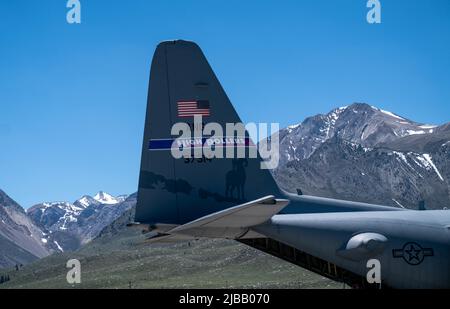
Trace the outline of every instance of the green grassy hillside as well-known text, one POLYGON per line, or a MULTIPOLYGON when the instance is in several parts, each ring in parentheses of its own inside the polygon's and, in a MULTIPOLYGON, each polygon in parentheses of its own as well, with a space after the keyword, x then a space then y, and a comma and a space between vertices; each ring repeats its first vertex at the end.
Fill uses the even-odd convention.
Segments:
POLYGON ((95 240, 76 252, 53 255, 30 264, 19 270, 2 271, 10 275, 10 281, 1 285, 0 288, 191 288, 342 288, 342 284, 338 284, 298 267, 234 241, 218 240, 206 240, 168 244, 144 244, 142 235, 132 230, 125 230, 114 236, 105 236, 95 240), (67 283, 66 278, 67 271, 66 262, 73 257, 81 261, 81 284, 72 286, 67 283))

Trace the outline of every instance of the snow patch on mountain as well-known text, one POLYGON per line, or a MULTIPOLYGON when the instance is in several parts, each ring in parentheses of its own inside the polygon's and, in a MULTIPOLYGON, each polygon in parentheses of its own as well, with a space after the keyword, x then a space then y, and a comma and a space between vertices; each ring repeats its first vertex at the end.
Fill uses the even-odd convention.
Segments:
POLYGON ((405 155, 401 152, 393 151, 394 154, 398 156, 401 160, 409 166, 410 166, 410 165, 407 160, 405 155))
POLYGON ((441 181, 445 181, 444 180, 440 172, 437 168, 435 164, 433 163, 432 158, 430 154, 423 154, 423 156, 428 163, 434 170, 440 179, 441 181))
POLYGON ((405 155, 404 153, 396 151, 393 151, 393 152, 397 157, 398 160, 405 163, 411 170, 417 173, 419 177, 423 178, 423 176, 408 162, 407 155, 411 155, 411 153, 405 155))
POLYGON ((416 135, 429 134, 434 132, 434 129, 429 129, 425 130, 406 130, 406 133, 402 135, 405 136, 412 135, 416 135))
POLYGON ((406 120, 405 119, 391 112, 384 110, 380 109, 381 112, 392 117, 402 120, 406 120))
POLYGON ((87 207, 91 205, 91 201, 88 196, 83 196, 82 198, 77 201, 81 204, 79 205, 81 205, 86 208, 87 207))
POLYGON ((58 250, 61 250, 59 251, 64 252, 63 248, 62 248, 56 240, 54 240, 54 244, 57 246, 58 250))
POLYGON ((419 126, 420 128, 425 129, 434 129, 438 126, 436 125, 432 125, 427 124, 419 126))
POLYGON ((331 137, 330 131, 331 132, 334 128, 338 119, 342 112, 343 112, 348 108, 346 107, 342 107, 334 110, 325 116, 324 121, 324 126, 319 129, 320 133, 325 133, 325 138, 321 140, 319 137, 318 141, 320 139, 322 143, 324 142, 331 137))
POLYGON ((44 208, 44 211, 49 208, 54 207, 56 207, 62 210, 73 212, 83 211, 82 210, 84 209, 68 202, 45 202, 42 204, 44 208))
POLYGON ((392 198, 392 202, 393 201, 399 206, 402 208, 405 208, 402 204, 397 201, 396 199, 392 198))
POLYGON ((301 122, 300 124, 292 125, 287 127, 288 132, 290 133, 294 130, 298 128, 300 125, 301 127, 301 122))
POLYGON ((395 114, 389 111, 384 110, 376 107, 375 106, 371 106, 372 108, 373 109, 391 117, 402 120, 406 120, 406 119, 395 114))
POLYGON ((411 130, 406 130, 406 134, 404 135, 416 135, 425 134, 428 133, 423 130, 417 130, 419 131, 411 130))
POLYGON ((111 205, 119 203, 120 201, 111 195, 105 192, 101 191, 94 196, 94 199, 103 204, 107 204, 111 205))
POLYGON ((430 154, 424 153, 425 154, 407 153, 414 156, 412 158, 417 165, 426 169, 427 170, 433 170, 437 175, 441 181, 445 181, 441 174, 432 160, 432 156, 430 154))

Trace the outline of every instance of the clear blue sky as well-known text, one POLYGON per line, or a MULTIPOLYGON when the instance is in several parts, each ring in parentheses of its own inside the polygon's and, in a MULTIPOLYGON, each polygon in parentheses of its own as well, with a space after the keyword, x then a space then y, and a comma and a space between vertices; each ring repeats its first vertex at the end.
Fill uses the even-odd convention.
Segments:
POLYGON ((307 0, 277 1, 250 0, 204 1, 133 0, 129 1, 82 0, 82 25, 66 24, 66 0, 27 1, 17 0, 0 0, 0 187, 26 208, 44 200, 74 200, 84 194, 92 194, 101 189, 114 194, 131 193, 137 191, 137 183, 150 62, 155 46, 162 40, 181 38, 195 41, 201 46, 244 122, 279 122, 282 127, 302 121, 305 117, 355 102, 366 102, 420 122, 439 124, 450 121, 450 0, 382 0, 382 25, 369 25, 366 21, 366 0, 307 0))

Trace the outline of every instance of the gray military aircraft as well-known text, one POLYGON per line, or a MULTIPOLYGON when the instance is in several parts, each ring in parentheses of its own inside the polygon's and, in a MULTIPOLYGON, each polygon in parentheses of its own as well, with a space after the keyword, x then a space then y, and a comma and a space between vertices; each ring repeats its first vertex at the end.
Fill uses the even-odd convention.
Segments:
MULTIPOLYGON (((450 288, 450 212, 435 210, 416 211, 378 205, 310 196, 285 192, 278 187, 270 172, 259 167, 262 160, 260 154, 253 158, 175 158, 171 151, 177 137, 172 134, 172 126, 180 121, 194 127, 194 115, 202 115, 203 122, 215 122, 224 126, 228 123, 241 123, 240 119, 199 47, 193 42, 179 40, 159 43, 152 60, 139 181, 138 198, 134 224, 150 234, 148 241, 172 241, 182 239, 215 238, 233 239, 283 259, 336 281, 343 282, 355 288, 385 287, 394 288, 450 288), (381 283, 370 284, 366 277, 373 259, 378 260, 381 283)), ((251 145, 246 132, 245 146, 251 145)))

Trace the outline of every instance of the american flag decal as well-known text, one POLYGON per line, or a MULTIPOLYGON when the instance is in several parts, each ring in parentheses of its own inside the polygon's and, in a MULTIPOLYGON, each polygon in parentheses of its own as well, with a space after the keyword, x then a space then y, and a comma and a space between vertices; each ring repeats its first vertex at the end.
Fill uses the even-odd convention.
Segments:
POLYGON ((209 101, 205 100, 192 100, 190 101, 178 101, 177 103, 178 117, 193 117, 196 115, 206 116, 210 116, 210 108, 209 101))

